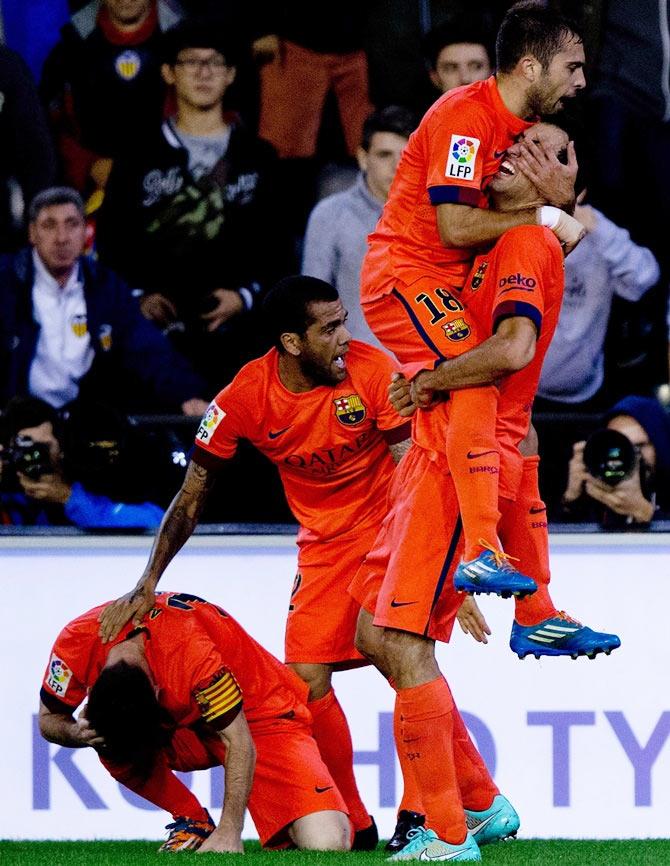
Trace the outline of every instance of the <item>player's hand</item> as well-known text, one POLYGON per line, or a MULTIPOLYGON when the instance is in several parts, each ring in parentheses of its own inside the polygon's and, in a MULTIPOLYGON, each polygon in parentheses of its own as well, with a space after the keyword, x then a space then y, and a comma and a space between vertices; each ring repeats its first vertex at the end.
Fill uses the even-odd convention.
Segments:
POLYGON ((217 828, 205 841, 196 852, 199 853, 215 852, 222 853, 233 853, 244 854, 244 846, 239 834, 231 832, 227 833, 221 832, 217 828))
POLYGON ((478 642, 486 644, 488 643, 487 635, 491 635, 491 631, 475 599, 471 595, 466 594, 457 614, 457 619, 462 630, 465 634, 469 634, 478 642))
POLYGON ((515 159, 515 164, 533 183, 545 200, 551 204, 571 214, 575 204, 574 186, 578 167, 575 150, 574 142, 570 141, 567 147, 567 164, 561 163, 554 152, 542 143, 533 141, 529 134, 518 141, 519 149, 515 159))
POLYGON ((103 643, 109 642, 115 638, 128 621, 132 620, 136 626, 153 607, 155 603, 155 591, 147 585, 139 585, 130 592, 106 606, 97 617, 100 624, 99 633, 103 643))
POLYGON ((398 414, 403 417, 411 417, 416 410, 416 406, 412 400, 410 390, 410 384, 403 374, 398 372, 393 372, 388 391, 389 400, 398 414))
POLYGON ((434 399, 436 394, 436 390, 433 384, 434 377, 432 372, 428 371, 422 371, 412 380, 410 388, 410 395, 413 403, 420 408, 426 408, 430 406, 434 399))
POLYGON ((564 503, 571 503, 577 500, 582 494, 586 480, 589 476, 585 466, 583 457, 585 445, 585 440, 577 441, 573 446, 573 454, 568 466, 568 477, 567 486, 562 498, 564 503))
POLYGON ((64 505, 68 500, 72 492, 72 486, 66 482, 60 474, 54 473, 45 474, 34 480, 19 472, 17 476, 22 489, 25 495, 30 498, 41 502, 64 505))
POLYGON ((561 211, 558 223, 554 226, 552 230, 560 242, 566 257, 576 247, 586 234, 586 229, 579 220, 563 211, 561 211))
POLYGON ((200 398, 193 397, 181 403, 181 408, 184 415, 192 417, 196 416, 201 417, 207 409, 209 405, 208 403, 200 398))
POLYGON ((76 722, 76 726, 72 737, 83 747, 89 746, 104 754, 105 744, 104 738, 97 733, 90 725, 86 717, 86 704, 79 713, 76 722))
POLYGON ((259 65, 273 62, 281 57, 281 43, 279 37, 275 34, 268 34, 253 41, 251 47, 253 58, 259 65))
POLYGON ((234 316, 240 313, 244 310, 244 304, 239 293, 233 290, 225 289, 215 289, 210 295, 217 302, 215 307, 211 311, 201 315, 201 319, 206 325, 206 330, 210 332, 214 331, 234 316))

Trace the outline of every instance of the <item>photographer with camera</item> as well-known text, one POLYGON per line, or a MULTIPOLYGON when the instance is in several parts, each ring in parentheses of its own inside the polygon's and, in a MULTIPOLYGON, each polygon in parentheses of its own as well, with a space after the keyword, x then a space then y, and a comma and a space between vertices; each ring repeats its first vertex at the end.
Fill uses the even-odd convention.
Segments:
POLYGON ((19 525, 71 525, 83 528, 156 528, 163 517, 163 509, 150 501, 136 504, 117 501, 92 489, 77 475, 104 478, 118 472, 119 442, 113 435, 97 441, 89 441, 78 454, 68 455, 64 444, 68 437, 65 423, 57 411, 43 400, 32 397, 14 397, 8 404, 0 419, 2 423, 2 444, 0 448, 0 524, 19 525))
POLYGON ((654 518, 670 511, 670 418, 656 398, 629 396, 616 403, 604 416, 605 428, 596 431, 585 441, 575 442, 569 466, 567 486, 562 498, 562 519, 574 521, 595 520, 605 529, 641 528, 649 525, 654 518))

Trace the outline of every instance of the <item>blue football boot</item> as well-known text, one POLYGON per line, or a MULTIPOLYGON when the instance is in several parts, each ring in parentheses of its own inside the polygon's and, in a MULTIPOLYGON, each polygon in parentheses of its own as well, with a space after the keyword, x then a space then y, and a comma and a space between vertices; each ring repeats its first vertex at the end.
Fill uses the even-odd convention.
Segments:
POLYGON ((506 798, 499 793, 494 799, 491 806, 487 810, 477 811, 465 809, 466 823, 470 833, 480 847, 484 845, 503 840, 516 836, 520 825, 520 820, 518 814, 506 798))
POLYGON ((459 563, 454 575, 454 585, 456 590, 475 594, 495 594, 507 598, 513 595, 520 599, 537 591, 537 584, 533 579, 521 573, 510 564, 509 560, 515 558, 491 546, 481 538, 480 543, 485 549, 473 560, 459 563))
POLYGON ((542 656, 569 656, 575 660, 580 656, 586 656, 592 659, 599 653, 603 652, 608 655, 622 644, 618 635, 594 631, 560 611, 555 616, 548 618, 537 624, 523 627, 514 620, 510 640, 510 648, 522 659, 527 655, 533 655, 538 659, 542 656))
POLYGON ((400 851, 387 858, 388 861, 407 860, 433 860, 466 861, 481 861, 481 855, 479 848, 472 835, 468 832, 463 843, 456 845, 442 841, 433 830, 420 827, 409 831, 407 835, 408 841, 407 845, 400 851))

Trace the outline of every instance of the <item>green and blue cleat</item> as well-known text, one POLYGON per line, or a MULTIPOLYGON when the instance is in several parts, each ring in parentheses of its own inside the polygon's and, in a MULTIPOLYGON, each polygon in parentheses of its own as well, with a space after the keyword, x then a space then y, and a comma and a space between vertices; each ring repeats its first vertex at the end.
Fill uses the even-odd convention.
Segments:
POLYGON ((506 798, 502 794, 497 794, 488 810, 476 811, 465 809, 466 822, 468 830, 479 846, 501 841, 516 836, 520 825, 520 820, 518 814, 506 798))
POLYGON ((481 855, 479 848, 472 835, 468 832, 463 843, 459 844, 452 844, 442 841, 433 830, 418 827, 407 831, 407 844, 398 852, 386 859, 390 861, 408 860, 437 861, 481 861, 481 855))

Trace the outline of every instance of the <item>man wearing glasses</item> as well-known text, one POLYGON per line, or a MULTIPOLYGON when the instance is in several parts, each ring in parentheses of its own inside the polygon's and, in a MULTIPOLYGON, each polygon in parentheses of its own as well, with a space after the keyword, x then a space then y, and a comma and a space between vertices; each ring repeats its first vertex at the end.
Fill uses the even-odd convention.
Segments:
POLYGON ((274 151, 243 126, 236 116, 225 110, 224 98, 236 75, 235 41, 230 35, 201 21, 184 22, 165 34, 161 74, 173 91, 176 110, 153 135, 140 142, 129 135, 128 152, 115 163, 98 223, 97 238, 99 257, 145 291, 141 303, 143 314, 170 333, 216 388, 228 382, 257 345, 251 312, 265 285, 273 280, 282 264, 277 227, 270 225, 274 151))

